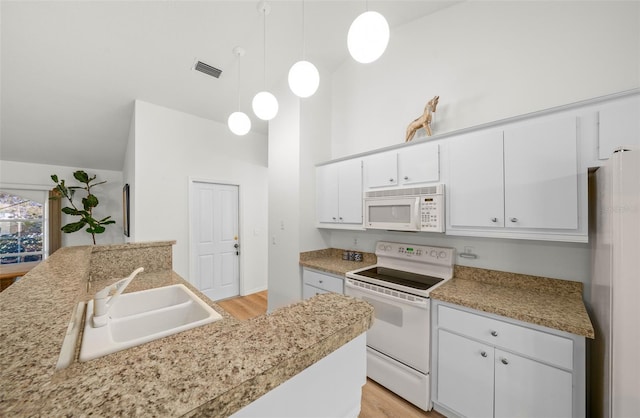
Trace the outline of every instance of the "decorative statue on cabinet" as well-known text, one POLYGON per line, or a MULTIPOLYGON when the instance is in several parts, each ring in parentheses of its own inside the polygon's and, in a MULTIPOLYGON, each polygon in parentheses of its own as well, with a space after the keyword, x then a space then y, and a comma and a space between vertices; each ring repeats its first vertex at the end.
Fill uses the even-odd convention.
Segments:
POLYGON ((432 113, 435 113, 439 100, 439 96, 435 96, 431 100, 427 102, 422 115, 410 123, 407 129, 405 142, 408 142, 412 140, 416 132, 420 127, 424 128, 428 136, 432 135, 431 127, 430 126, 432 119, 432 113))

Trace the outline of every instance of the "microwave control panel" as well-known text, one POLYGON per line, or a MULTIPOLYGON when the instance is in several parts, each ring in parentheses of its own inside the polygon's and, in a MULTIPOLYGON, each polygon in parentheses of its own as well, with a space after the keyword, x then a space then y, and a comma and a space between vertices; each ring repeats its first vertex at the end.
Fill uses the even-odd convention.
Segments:
POLYGON ((439 195, 424 195, 420 196, 420 222, 421 226, 420 230, 426 232, 445 232, 444 215, 444 202, 443 195, 437 194, 439 195))

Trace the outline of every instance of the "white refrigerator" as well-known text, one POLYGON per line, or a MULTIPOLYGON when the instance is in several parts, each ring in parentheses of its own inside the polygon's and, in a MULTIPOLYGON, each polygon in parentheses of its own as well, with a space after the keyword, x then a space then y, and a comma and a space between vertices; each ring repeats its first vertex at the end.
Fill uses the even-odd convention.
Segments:
POLYGON ((606 163, 595 171, 590 180, 590 237, 592 253, 591 284, 587 303, 595 330, 595 339, 588 345, 588 409, 591 417, 617 418, 640 417, 640 151, 615 152, 606 163))

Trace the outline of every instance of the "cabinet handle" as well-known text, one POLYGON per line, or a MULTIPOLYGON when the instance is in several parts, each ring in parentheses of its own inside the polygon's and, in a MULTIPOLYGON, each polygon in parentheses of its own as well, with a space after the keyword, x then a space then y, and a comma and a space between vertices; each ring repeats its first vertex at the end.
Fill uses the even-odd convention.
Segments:
POLYGON ((507 359, 506 358, 502 358, 501 361, 504 365, 507 365, 509 363, 507 359))
POLYGON ((495 331, 491 331, 491 335, 495 337, 499 336, 498 335, 498 332, 494 330, 495 331))
POLYGON ((497 222, 497 218, 496 217, 492 217, 494 218, 491 218, 491 222, 495 222, 493 223, 497 222))
POLYGON ((408 180, 410 178, 408 176, 404 176, 404 180, 408 180))
POLYGON ((481 356, 486 358, 487 356, 487 355, 486 351, 481 351, 481 356))
POLYGON ((518 219, 514 217, 509 219, 511 220, 510 221, 514 223, 519 221, 518 220, 518 219))

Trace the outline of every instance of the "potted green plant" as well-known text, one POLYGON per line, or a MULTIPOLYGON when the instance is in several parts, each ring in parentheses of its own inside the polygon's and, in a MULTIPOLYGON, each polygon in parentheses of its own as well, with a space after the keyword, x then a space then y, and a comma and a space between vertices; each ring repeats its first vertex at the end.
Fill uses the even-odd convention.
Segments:
POLYGON ((84 170, 78 170, 73 173, 73 177, 83 186, 71 186, 67 187, 64 179, 59 180, 58 176, 54 174, 50 177, 56 184, 56 189, 59 195, 51 199, 59 199, 63 196, 69 201, 70 207, 65 207, 61 209, 64 214, 81 217, 79 221, 66 224, 60 229, 66 233, 70 233, 77 232, 86 226, 88 227, 84 230, 92 235, 93 244, 96 244, 96 234, 104 233, 106 224, 107 225, 116 223, 110 216, 98 220, 93 217, 93 209, 98 206, 99 201, 96 195, 92 193, 92 188, 101 184, 107 183, 103 181, 95 183, 96 175, 90 177, 84 170), (79 189, 86 191, 87 196, 82 198, 82 207, 78 208, 73 201, 74 194, 79 189))

